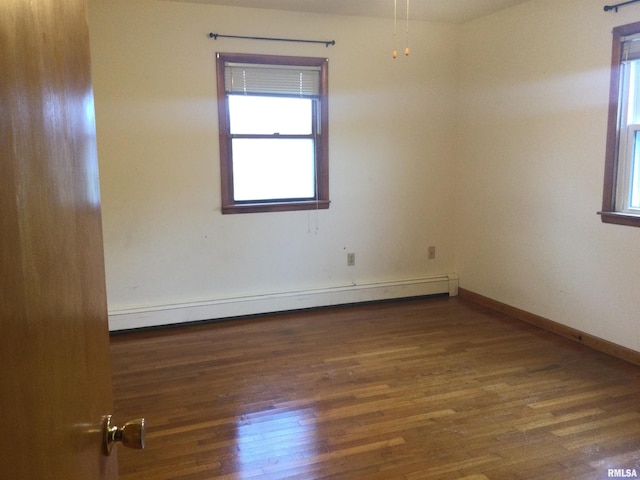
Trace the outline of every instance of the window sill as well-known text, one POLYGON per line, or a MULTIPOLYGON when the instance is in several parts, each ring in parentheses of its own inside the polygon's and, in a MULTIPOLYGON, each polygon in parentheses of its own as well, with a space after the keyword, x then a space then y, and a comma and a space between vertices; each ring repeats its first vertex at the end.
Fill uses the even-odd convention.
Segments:
POLYGON ((627 213, 617 212, 597 212, 601 217, 602 223, 609 223, 629 226, 640 227, 640 215, 636 215, 627 213))
POLYGON ((304 210, 311 210, 328 209, 330 203, 328 200, 312 201, 286 202, 262 203, 247 203, 239 204, 223 205, 221 210, 223 214, 256 213, 265 212, 295 211, 304 210))

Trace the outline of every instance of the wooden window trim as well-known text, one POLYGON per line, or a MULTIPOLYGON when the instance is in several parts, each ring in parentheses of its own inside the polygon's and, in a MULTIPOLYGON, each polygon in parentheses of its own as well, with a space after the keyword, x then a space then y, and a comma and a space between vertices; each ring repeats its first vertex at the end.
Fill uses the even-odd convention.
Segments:
POLYGON ((221 187, 222 206, 221 211, 225 214, 289 211, 323 209, 328 209, 330 204, 329 191, 328 140, 329 136, 328 123, 328 62, 325 58, 267 55, 217 53, 216 68, 219 132, 221 187), (227 135, 229 120, 224 81, 224 62, 250 63, 299 66, 319 66, 321 78, 320 93, 320 126, 321 132, 318 136, 316 143, 316 199, 292 200, 286 199, 281 201, 277 200, 249 202, 236 202, 233 197, 233 171, 231 151, 231 138, 227 135))

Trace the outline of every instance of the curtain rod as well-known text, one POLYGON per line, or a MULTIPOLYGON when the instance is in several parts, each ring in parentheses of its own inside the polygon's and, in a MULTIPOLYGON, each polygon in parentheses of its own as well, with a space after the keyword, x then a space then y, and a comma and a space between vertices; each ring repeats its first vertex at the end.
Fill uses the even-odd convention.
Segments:
POLYGON ((335 40, 328 41, 316 40, 293 39, 283 38, 262 37, 242 36, 230 35, 226 35, 215 33, 209 33, 209 38, 213 38, 215 41, 219 38, 227 38, 246 39, 253 40, 276 41, 288 42, 309 43, 324 44, 327 48, 331 45, 335 45, 335 40))
POLYGON ((625 2, 624 2, 614 5, 605 5, 604 7, 604 11, 606 12, 612 10, 616 11, 617 12, 619 7, 625 6, 640 1, 640 0, 629 0, 625 2))

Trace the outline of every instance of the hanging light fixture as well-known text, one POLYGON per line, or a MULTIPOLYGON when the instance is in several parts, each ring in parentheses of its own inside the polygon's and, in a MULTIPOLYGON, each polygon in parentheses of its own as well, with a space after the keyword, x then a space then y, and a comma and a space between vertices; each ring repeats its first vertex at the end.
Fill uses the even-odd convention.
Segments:
POLYGON ((393 49, 392 56, 394 59, 397 58, 396 42, 397 32, 397 0, 394 0, 394 21, 393 42, 393 49))
POLYGON ((409 47, 409 0, 406 0, 406 41, 405 56, 408 56, 410 52, 409 47))
MULTIPOLYGON (((394 59, 397 58, 397 51, 396 47, 397 39, 397 0, 394 0, 394 21, 393 44, 393 49, 392 56, 394 59)), ((406 57, 410 54, 409 44, 409 0, 406 0, 406 46, 404 52, 406 57)))

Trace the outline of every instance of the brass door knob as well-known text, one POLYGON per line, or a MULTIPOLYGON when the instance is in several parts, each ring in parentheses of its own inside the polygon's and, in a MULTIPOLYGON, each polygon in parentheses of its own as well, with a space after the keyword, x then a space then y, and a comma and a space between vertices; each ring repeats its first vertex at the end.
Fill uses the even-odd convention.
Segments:
POLYGON ((119 441, 126 447, 138 449, 143 449, 145 445, 145 435, 146 427, 144 418, 135 419, 126 423, 123 427, 118 427, 112 424, 112 415, 106 415, 104 422, 104 450, 106 455, 110 455, 114 444, 119 441))

